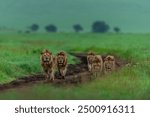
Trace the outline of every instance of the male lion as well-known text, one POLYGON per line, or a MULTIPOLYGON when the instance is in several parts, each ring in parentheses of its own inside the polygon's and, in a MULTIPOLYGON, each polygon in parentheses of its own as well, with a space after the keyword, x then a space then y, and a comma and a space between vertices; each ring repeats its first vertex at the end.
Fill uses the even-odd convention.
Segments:
POLYGON ((64 80, 67 70, 67 56, 65 52, 59 52, 57 55, 57 67, 60 74, 63 78, 64 80))
POLYGON ((115 57, 114 56, 108 55, 104 60, 104 73, 106 74, 111 72, 115 70, 115 57))
POLYGON ((42 53, 41 51, 40 61, 41 59, 41 65, 44 71, 46 76, 46 80, 50 80, 48 79, 51 78, 49 79, 53 81, 54 80, 54 76, 55 64, 55 59, 51 52, 46 49, 46 51, 45 49, 42 53))
POLYGON ((101 56, 99 55, 94 54, 93 52, 89 52, 87 56, 88 70, 93 73, 94 72, 98 73, 102 73, 103 67, 103 61, 101 56))

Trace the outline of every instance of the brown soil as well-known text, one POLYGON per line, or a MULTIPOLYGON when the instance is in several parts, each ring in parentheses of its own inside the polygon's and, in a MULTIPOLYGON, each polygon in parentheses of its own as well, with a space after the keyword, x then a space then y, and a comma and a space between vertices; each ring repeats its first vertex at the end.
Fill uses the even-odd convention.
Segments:
MULTIPOLYGON (((77 57, 75 58, 80 60, 80 62, 76 64, 69 64, 68 66, 68 70, 66 76, 65 80, 64 78, 63 80, 60 75, 57 73, 55 74, 56 78, 55 79, 53 82, 45 82, 45 79, 43 74, 38 74, 24 77, 18 78, 15 80, 9 83, 0 85, 0 90, 2 90, 14 88, 30 85, 38 83, 46 83, 59 84, 63 85, 68 84, 77 84, 90 81, 92 77, 92 74, 88 72, 86 57, 86 54, 82 53, 73 53, 71 54, 77 57)), ((117 57, 115 57, 116 59, 116 68, 118 69, 122 68, 126 63, 127 65, 127 62, 123 61, 117 57)), ((102 56, 103 59, 106 56, 102 56)))

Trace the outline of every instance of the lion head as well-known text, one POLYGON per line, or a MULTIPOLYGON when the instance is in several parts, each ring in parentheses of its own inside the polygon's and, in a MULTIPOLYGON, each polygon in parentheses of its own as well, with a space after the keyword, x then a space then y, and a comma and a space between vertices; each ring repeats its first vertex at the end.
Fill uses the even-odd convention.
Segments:
POLYGON ((65 53, 66 52, 59 52, 57 55, 57 64, 60 65, 66 65, 67 63, 67 57, 65 53))
POLYGON ((105 64, 104 68, 105 66, 105 70, 106 69, 111 71, 114 70, 115 66, 115 60, 114 56, 108 55, 104 60, 105 64))
POLYGON ((44 64, 48 64, 52 62, 53 60, 52 52, 50 52, 50 51, 46 49, 46 51, 45 49, 42 53, 41 51, 41 60, 44 64))
POLYGON ((90 64, 92 64, 95 59, 95 53, 91 52, 89 52, 87 56, 87 62, 90 64))

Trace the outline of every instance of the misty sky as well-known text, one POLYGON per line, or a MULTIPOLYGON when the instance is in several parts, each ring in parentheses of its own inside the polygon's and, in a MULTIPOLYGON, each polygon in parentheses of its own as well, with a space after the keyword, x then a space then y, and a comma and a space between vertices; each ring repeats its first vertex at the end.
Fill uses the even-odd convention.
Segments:
POLYGON ((90 31, 91 30, 91 26, 93 22, 99 20, 103 20, 107 22, 110 26, 112 29, 115 25, 121 28, 123 32, 150 32, 150 1, 148 0, 0 0, 0 27, 4 26, 17 29, 24 29, 33 23, 39 24, 43 29, 45 25, 50 24, 54 24, 58 27, 59 31, 73 31, 72 29, 72 25, 78 23, 80 23, 86 31, 90 31))

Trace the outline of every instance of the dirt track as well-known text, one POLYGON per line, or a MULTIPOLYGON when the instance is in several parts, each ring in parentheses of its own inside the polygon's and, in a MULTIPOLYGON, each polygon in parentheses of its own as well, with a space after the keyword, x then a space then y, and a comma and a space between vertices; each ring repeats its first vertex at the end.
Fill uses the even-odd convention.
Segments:
MULTIPOLYGON (((78 84, 84 82, 90 81, 92 76, 93 75, 89 73, 87 67, 86 54, 80 53, 76 54, 72 54, 72 55, 76 56, 77 59, 80 59, 80 63, 76 64, 72 65, 74 64, 69 64, 68 66, 68 70, 66 76, 66 78, 65 79, 61 79, 61 78, 58 73, 55 74, 56 78, 53 82, 49 82, 53 84, 59 84, 63 85, 68 84, 78 84)), ((45 81, 44 75, 40 74, 36 74, 36 75, 27 76, 25 77, 19 78, 11 82, 6 84, 0 85, 0 90, 2 90, 14 88, 25 86, 29 84, 31 85, 37 83, 48 83, 46 82, 45 81)), ((119 69, 125 65, 127 63, 125 62, 120 59, 116 57, 116 68, 119 69)), ((103 59, 106 56, 102 56, 103 59)))

